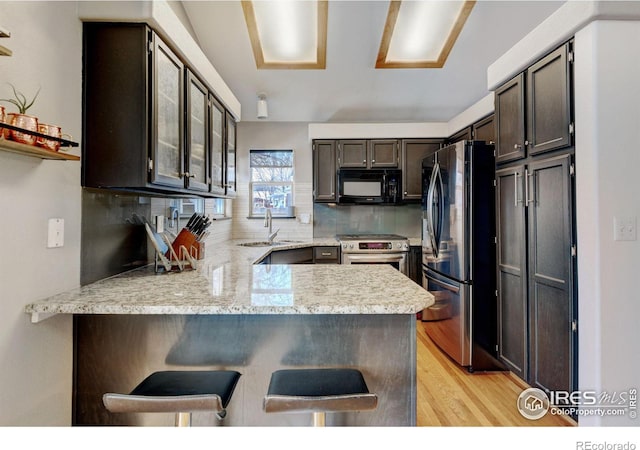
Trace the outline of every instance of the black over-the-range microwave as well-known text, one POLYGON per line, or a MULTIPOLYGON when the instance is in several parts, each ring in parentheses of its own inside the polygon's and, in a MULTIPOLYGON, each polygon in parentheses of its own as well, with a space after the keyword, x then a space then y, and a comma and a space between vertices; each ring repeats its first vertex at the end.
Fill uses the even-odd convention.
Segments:
POLYGON ((380 170, 340 169, 338 173, 338 191, 339 195, 338 202, 345 204, 397 204, 401 203, 402 199, 401 191, 402 187, 402 174, 401 170, 380 170))

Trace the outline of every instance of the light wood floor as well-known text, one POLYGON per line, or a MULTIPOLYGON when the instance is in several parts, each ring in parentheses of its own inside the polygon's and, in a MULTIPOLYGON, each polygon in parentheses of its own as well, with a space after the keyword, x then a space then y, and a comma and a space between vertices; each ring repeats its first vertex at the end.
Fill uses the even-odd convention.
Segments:
POLYGON ((529 386, 510 372, 478 372, 471 374, 454 362, 436 346, 426 334, 422 322, 417 321, 417 426, 576 426, 575 422, 561 417, 548 414, 538 420, 532 421, 521 416, 516 407, 517 398, 521 392, 529 386))

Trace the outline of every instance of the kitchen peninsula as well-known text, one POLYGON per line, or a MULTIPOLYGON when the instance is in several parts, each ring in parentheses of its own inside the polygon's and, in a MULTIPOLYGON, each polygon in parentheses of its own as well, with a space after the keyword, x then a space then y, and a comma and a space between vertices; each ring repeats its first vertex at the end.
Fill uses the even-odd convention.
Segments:
POLYGON ((289 426, 310 424, 310 414, 264 414, 261 403, 272 372, 282 368, 319 367, 358 367, 363 373, 371 391, 379 395, 378 409, 368 412, 329 414, 326 425, 403 426, 416 424, 416 313, 434 302, 431 295, 404 275, 387 265, 343 265, 335 264, 273 265, 255 264, 275 249, 292 249, 318 245, 338 245, 333 240, 318 242, 287 243, 272 247, 246 247, 234 240, 218 247, 199 263, 197 270, 156 275, 150 265, 30 304, 25 308, 35 322, 50 314, 74 314, 74 425, 172 425, 172 414, 109 414, 102 405, 101 398, 104 392, 127 392, 149 373, 156 370, 197 370, 220 368, 238 370, 242 375, 224 422, 217 422, 213 414, 194 414, 193 425, 289 426))

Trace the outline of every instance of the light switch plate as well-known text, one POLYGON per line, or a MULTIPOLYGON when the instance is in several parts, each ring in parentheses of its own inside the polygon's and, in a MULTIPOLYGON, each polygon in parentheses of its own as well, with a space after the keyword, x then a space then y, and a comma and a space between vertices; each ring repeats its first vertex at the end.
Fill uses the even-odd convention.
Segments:
POLYGON ((615 216, 614 219, 614 241, 633 241, 637 240, 637 218, 634 216, 615 216))
POLYGON ((62 247, 64 244, 64 219, 58 218, 51 218, 48 222, 48 235, 47 248, 53 248, 62 247))

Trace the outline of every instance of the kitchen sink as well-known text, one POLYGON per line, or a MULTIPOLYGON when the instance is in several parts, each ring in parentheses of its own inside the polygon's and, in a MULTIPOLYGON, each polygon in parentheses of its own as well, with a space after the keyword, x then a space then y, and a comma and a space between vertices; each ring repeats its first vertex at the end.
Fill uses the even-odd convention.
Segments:
POLYGON ((237 244, 240 246, 249 247, 265 247, 278 245, 281 243, 279 242, 259 241, 253 241, 255 242, 249 242, 237 244))
POLYGON ((249 247, 268 247, 288 244, 293 243, 299 243, 303 241, 289 240, 281 240, 272 242, 266 241, 256 241, 237 244, 240 246, 249 247))

